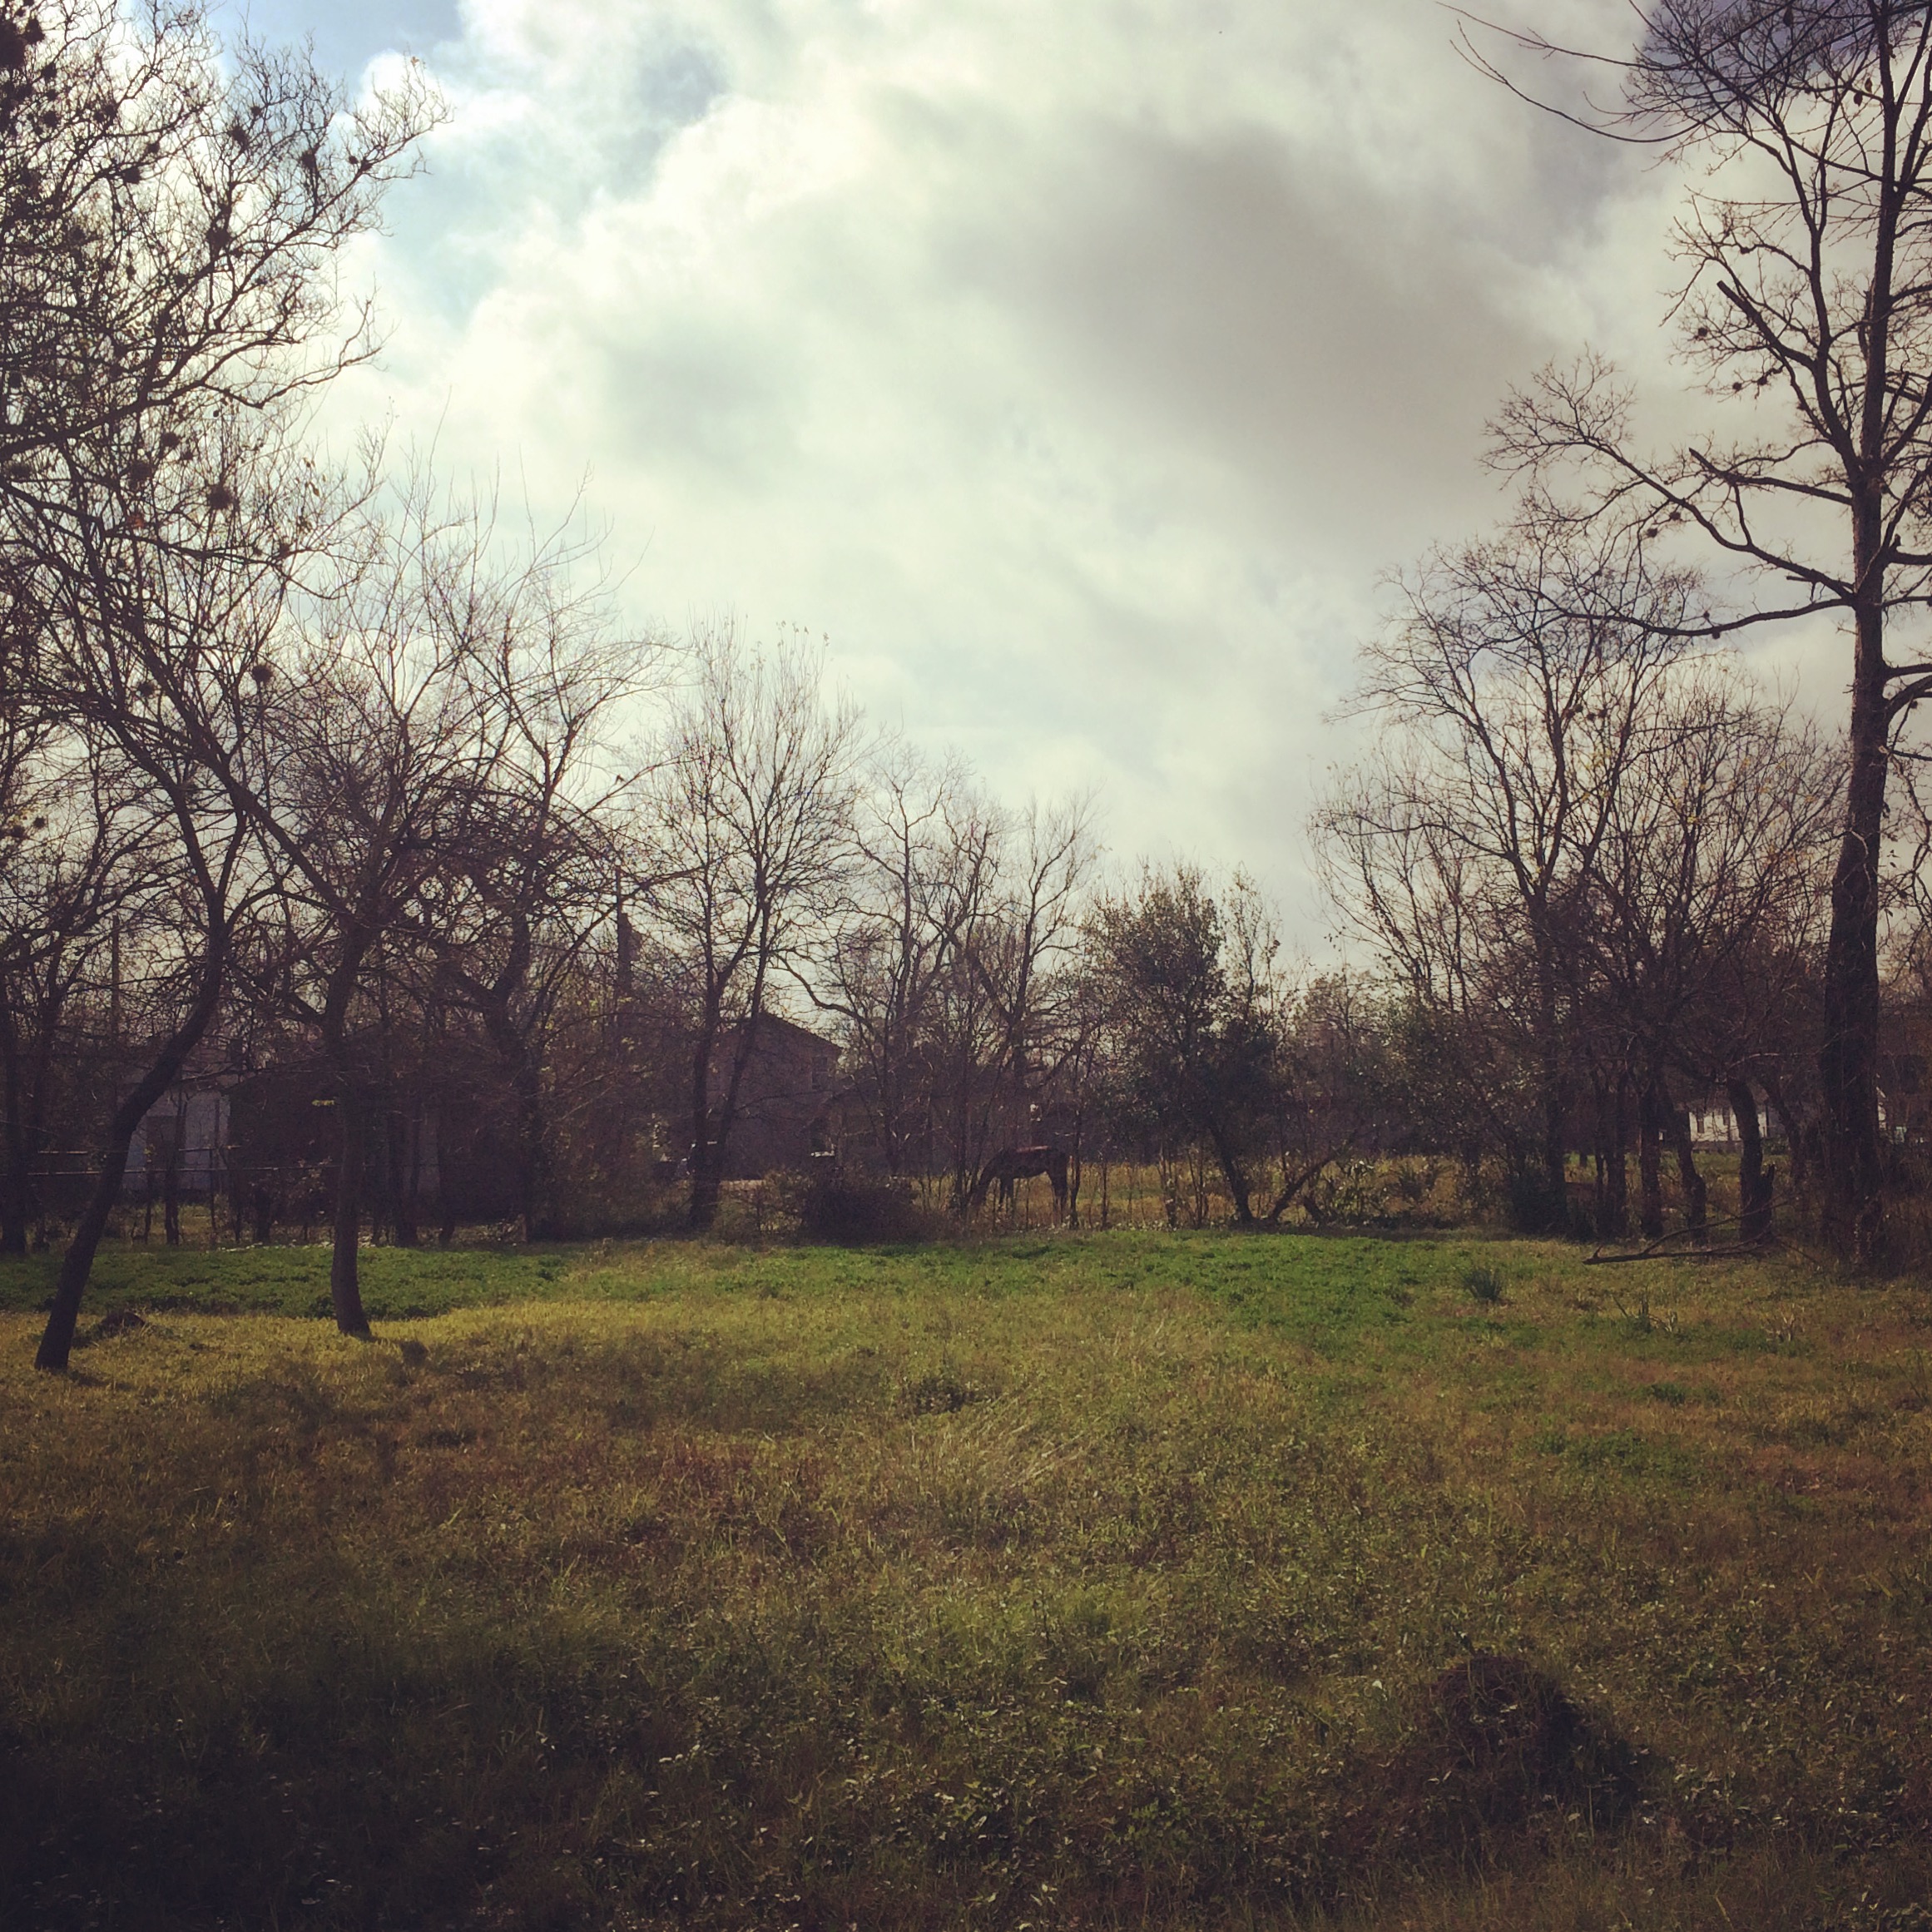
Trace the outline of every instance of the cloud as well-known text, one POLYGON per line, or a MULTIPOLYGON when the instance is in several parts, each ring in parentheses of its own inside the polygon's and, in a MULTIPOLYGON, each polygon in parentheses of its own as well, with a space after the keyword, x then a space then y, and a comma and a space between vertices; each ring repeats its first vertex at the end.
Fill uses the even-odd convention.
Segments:
POLYGON ((584 473, 641 607, 675 623, 723 607, 824 632, 859 695, 923 739, 960 744, 1003 792, 1098 784, 1116 846, 1242 862, 1276 884, 1305 937, 1322 923, 1297 855, 1300 824, 1341 737, 1322 717, 1350 681, 1351 646, 1374 620, 1377 575, 1494 514, 1497 488, 1477 463, 1484 419, 1508 384, 1592 332, 1654 354, 1659 230, 1667 199, 1654 177, 1513 102, 1454 57, 1446 15, 1410 0, 1266 9, 1223 0, 954 0, 944 8, 900 0, 463 0, 459 26, 430 56, 455 112, 431 146, 431 177, 398 193, 391 237, 366 252, 392 327, 388 355, 338 401, 438 440, 448 459, 523 477, 540 503, 567 503, 584 473))

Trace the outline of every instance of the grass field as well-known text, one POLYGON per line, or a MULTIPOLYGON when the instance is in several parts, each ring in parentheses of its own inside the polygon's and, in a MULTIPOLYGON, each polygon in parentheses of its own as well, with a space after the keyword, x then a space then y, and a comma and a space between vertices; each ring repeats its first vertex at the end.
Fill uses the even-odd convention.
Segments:
POLYGON ((47 1266, 0 1266, 0 1925, 43 1928, 1246 1926, 1892 1928, 1932 1925, 1932 1292, 1911 1282, 1852 1287, 1789 1263, 1585 1267, 1575 1251, 1525 1243, 1115 1233, 889 1253, 686 1243, 366 1256, 374 1345, 344 1342, 324 1321, 326 1253, 314 1248, 106 1256, 70 1379, 30 1370, 47 1266))

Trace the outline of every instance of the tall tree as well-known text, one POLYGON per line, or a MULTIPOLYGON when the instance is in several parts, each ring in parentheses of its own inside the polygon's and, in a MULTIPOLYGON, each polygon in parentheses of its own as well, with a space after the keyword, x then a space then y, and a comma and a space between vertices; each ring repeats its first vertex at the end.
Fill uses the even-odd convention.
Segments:
POLYGON ((1762 1158, 1751 1078, 1774 1075, 1794 1009, 1806 1003, 1806 969, 1816 942, 1838 796, 1833 748, 1781 705, 1767 702, 1743 682, 1734 663, 1717 657, 1689 668, 1662 689, 1645 718, 1628 780, 1617 787, 1596 862, 1584 883, 1576 931, 1577 971, 1591 1034, 1615 1041, 1618 1072, 1632 1081, 1644 1123, 1642 1224, 1647 1235, 1662 1232, 1662 1206, 1654 1143, 1660 1134, 1674 1147, 1693 1226, 1702 1227, 1703 1195, 1682 1107, 1671 1097, 1671 1080, 1728 1092, 1744 1142, 1744 1204, 1754 1236, 1767 1232, 1768 1199, 1759 1200, 1762 1158))
MULTIPOLYGON (((498 542, 488 507, 448 495, 421 470, 372 499, 338 545, 338 572, 304 601, 300 637, 258 676, 260 726, 270 755, 250 769, 232 760, 223 769, 235 809, 258 833, 279 889, 274 933, 263 929, 256 982, 286 1016, 312 1028, 333 1077, 338 1132, 332 1297, 344 1332, 365 1332, 358 1261, 372 1106, 379 1084, 364 1048, 389 1037, 368 1027, 371 995, 456 994, 473 1004, 510 1079, 525 1220, 540 1219, 540 1073, 533 1033, 555 988, 543 953, 574 899, 579 912, 607 871, 588 824, 596 800, 586 789, 598 719, 631 685, 626 660, 602 643, 595 592, 572 592, 569 573, 583 558, 567 535, 518 552, 498 542)), ((595 922, 579 918, 565 958, 595 922)))
POLYGON ((825 954, 811 975, 814 997, 840 1023, 848 1077, 878 1163, 891 1176, 924 1172, 931 1154, 938 1008, 955 943, 992 869, 987 816, 964 769, 955 762, 934 767, 899 740, 882 746, 856 798, 851 874, 826 929, 825 954))
MULTIPOLYGON (((1651 0, 1635 50, 1620 62, 1627 96, 1621 111, 1573 116, 1609 135, 1652 144, 1683 165, 1690 186, 1675 242, 1684 276, 1673 310, 1682 355, 1710 394, 1750 404, 1750 420, 1660 455, 1637 437, 1628 391, 1598 358, 1549 373, 1508 405, 1498 427, 1498 459, 1547 477, 1578 463, 1592 507, 1635 532, 1678 526, 1771 588, 1770 596, 1728 620, 1702 612, 1703 630, 1838 612, 1850 635, 1847 775, 1823 978, 1822 1085, 1827 1225, 1838 1246, 1860 1265, 1883 1253, 1883 1198, 1878 1109, 1880 922, 1886 787, 1895 733, 1932 687, 1932 666, 1914 645, 1895 651, 1899 622, 1932 599, 1932 12, 1919 0, 1651 0)), ((1563 52, 1536 35, 1520 40, 1539 54, 1563 52)))
MULTIPOLYGON (((1526 1218, 1549 1226, 1563 1216, 1574 997, 1568 945, 1581 884, 1593 864, 1652 706, 1683 648, 1677 636, 1693 586, 1682 572, 1658 567, 1641 537, 1576 525, 1530 504, 1498 538, 1436 557, 1402 587, 1402 607, 1387 632, 1368 646, 1357 706, 1382 724, 1381 746, 1365 770, 1346 775, 1315 822, 1341 904, 1396 966, 1409 998, 1471 1032, 1492 1014, 1506 1023, 1531 1073, 1536 1119, 1526 1132, 1504 1112, 1497 1126, 1525 1192, 1526 1218)), ((1494 1065, 1483 1075, 1494 1108, 1508 1082, 1494 1065)))
POLYGON ((959 1206, 978 1208, 1008 1151, 1038 1138, 1060 1107, 1062 1077, 1082 1042, 1082 956, 1090 875, 1097 856, 1090 797, 1078 796, 1052 802, 1033 801, 1025 813, 999 826, 992 843, 993 888, 954 934, 959 970, 971 983, 965 1001, 982 1021, 983 1057, 977 1068, 962 1062, 954 1154, 957 1176, 966 1182, 959 1206))
POLYGON ((499 572, 484 597, 477 584, 467 592, 479 643, 468 674, 490 710, 497 754, 467 849, 451 855, 463 877, 466 901, 460 919, 437 922, 440 977, 479 1018, 510 1097, 518 1211, 526 1240, 555 1234, 549 1126, 545 1115, 545 1047, 552 1019, 586 951, 610 912, 608 882, 620 862, 615 812, 631 781, 612 767, 610 736, 622 706, 653 681, 666 648, 658 637, 620 637, 611 627, 599 580, 579 581, 591 557, 584 547, 559 533, 499 572))
POLYGON ((60 700, 87 730, 108 742, 140 785, 156 836, 148 860, 165 865, 171 887, 166 930, 177 993, 136 1061, 138 1070, 115 1106, 107 1127, 105 1159, 64 1256, 36 1363, 44 1370, 64 1370, 95 1253, 120 1191, 132 1137, 143 1118, 176 1079, 216 1014, 230 963, 235 929, 250 890, 250 826, 235 810, 222 777, 222 763, 247 758, 255 736, 246 701, 247 671, 270 646, 283 588, 279 565, 230 555, 218 543, 154 542, 126 527, 97 528, 79 567, 44 570, 46 661, 60 700))
POLYGON ((744 1086, 775 998, 788 978, 805 973, 818 924, 831 912, 849 858, 852 801, 859 748, 859 715, 847 701, 826 699, 822 656, 804 646, 757 651, 728 627, 701 633, 695 646, 695 679, 667 733, 645 810, 646 862, 637 869, 655 882, 645 895, 652 924, 684 987, 687 1024, 691 1226, 702 1230, 714 1223, 744 1086))
POLYGON ((247 42, 225 52, 195 3, 123 12, 108 0, 53 0, 0 15, 0 549, 39 630, 37 702, 85 720, 148 785, 178 840, 199 939, 194 990, 114 1115, 107 1167, 68 1250, 38 1361, 64 1368, 81 1297, 139 1117, 171 1081, 216 1008, 246 834, 225 797, 220 765, 239 755, 242 675, 270 625, 278 577, 315 540, 296 467, 281 461, 297 398, 371 349, 365 313, 346 318, 335 269, 342 245, 374 224, 384 188, 400 174, 437 107, 416 82, 353 107, 300 56, 275 55, 247 42))
MULTIPOLYGON (((1091 938, 1112 1062, 1125 1092, 1164 1137, 1191 1136, 1203 1144, 1224 1180, 1240 1226, 1254 1225, 1254 1167, 1275 1112, 1284 1027, 1272 926, 1251 887, 1238 877, 1217 895, 1197 869, 1182 865, 1165 874, 1145 869, 1136 889, 1104 899, 1092 918, 1091 938)), ((1267 1218, 1278 1219, 1293 1193, 1286 1190, 1267 1218)))
POLYGON ((24 734, 0 715, 0 1253, 25 1253, 33 1200, 33 1166, 47 1144, 57 1076, 83 1054, 71 1023, 77 1006, 92 1000, 96 1020, 111 1013, 123 939, 132 948, 168 885, 166 824, 156 821, 151 800, 111 749, 68 726, 24 734))

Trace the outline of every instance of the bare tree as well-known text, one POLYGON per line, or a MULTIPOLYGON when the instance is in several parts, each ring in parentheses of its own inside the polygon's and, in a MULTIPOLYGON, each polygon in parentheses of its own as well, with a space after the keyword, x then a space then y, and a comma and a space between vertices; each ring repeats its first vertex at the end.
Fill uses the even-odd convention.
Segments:
POLYGON ((370 349, 365 314, 346 320, 334 269, 342 244, 374 223, 380 198, 437 109, 414 84, 351 111, 307 62, 243 45, 225 59, 197 7, 151 7, 131 21, 107 0, 51 0, 0 30, 0 549, 37 631, 32 701, 85 723, 140 778, 170 829, 181 874, 186 991, 176 1017, 113 1114, 106 1166, 67 1251, 37 1361, 65 1368, 82 1291, 141 1117, 175 1077, 218 1006, 249 833, 228 795, 225 768, 242 755, 245 675, 274 630, 281 575, 316 538, 298 465, 285 460, 294 399, 370 349))
POLYGON ((1002 1121, 1001 1097, 1011 1092, 1005 1077, 1004 1018, 983 967, 1001 918, 1004 895, 1003 868, 1012 829, 1008 814, 976 792, 963 795, 946 815, 945 845, 949 854, 942 890, 933 901, 932 914, 941 941, 922 1029, 922 1103, 925 1122, 924 1174, 948 1174, 952 1208, 964 1216, 984 1193, 978 1185, 983 1168, 1008 1137, 1002 1121))
POLYGON ((851 875, 825 932, 825 952, 812 973, 813 996, 840 1023, 847 1075, 879 1162, 889 1175, 924 1174, 930 1162, 934 1027, 953 944, 988 867, 988 845, 980 831, 987 820, 968 775, 957 760, 934 767, 899 739, 882 746, 855 800, 851 875))
MULTIPOLYGON (((1684 278, 1674 309, 1682 355, 1709 394, 1753 405, 1734 440, 1717 434, 1660 455, 1645 450, 1632 429, 1630 394, 1597 358, 1551 372, 1508 404, 1497 429, 1498 460, 1547 477, 1579 464, 1590 505, 1637 533, 1679 527, 1772 588, 1764 601, 1728 619, 1700 614, 1704 631, 1839 612, 1851 632, 1847 779, 1822 985, 1827 1224, 1837 1244, 1860 1264, 1881 1254, 1883 1213, 1878 1115, 1879 958, 1886 780, 1895 728, 1932 690, 1932 665, 1915 645, 1891 655, 1896 630, 1932 597, 1932 16, 1917 0, 1656 0, 1641 11, 1641 39, 1621 67, 1627 97, 1622 111, 1573 116, 1612 136, 1652 143, 1697 172, 1676 243, 1684 278)), ((1538 53, 1561 52, 1535 36, 1523 38, 1538 53)))
MULTIPOLYGON (((488 507, 447 495, 422 469, 374 499, 340 551, 339 573, 307 599, 300 642, 270 678, 263 665, 256 706, 267 755, 250 771, 225 768, 235 807, 259 832, 279 887, 273 929, 261 931, 255 981, 285 1014, 312 1028, 332 1074, 339 1132, 331 1295, 344 1332, 365 1333, 358 1262, 371 1104, 379 1082, 364 1049, 369 999, 428 985, 472 1003, 509 1077, 517 1114, 524 1216, 541 1220, 542 1127, 536 1037, 557 982, 547 949, 572 954, 592 922, 582 915, 606 871, 592 825, 599 789, 588 778, 598 718, 632 686, 631 665, 602 639, 597 593, 570 587, 582 549, 566 535, 534 542, 520 555, 498 542, 488 507)), ((379 1025, 367 1040, 379 1048, 389 1033, 379 1025)))
MULTIPOLYGON (((1345 775, 1315 822, 1339 902, 1393 963, 1409 998, 1479 1038, 1494 1018, 1507 1023, 1534 1077, 1533 1162, 1525 1163, 1516 1122, 1502 1114, 1496 1128, 1520 1172, 1537 1171, 1543 1198, 1528 1218, 1556 1226, 1563 1214, 1573 998, 1566 950, 1579 889, 1593 866, 1654 701, 1683 648, 1677 638, 1694 585, 1682 573, 1657 567, 1641 539, 1573 525, 1529 506, 1499 538, 1434 558, 1402 590, 1403 610, 1386 635, 1370 646, 1357 708, 1380 721, 1383 741, 1365 770, 1345 775)), ((1494 1109, 1509 1084, 1493 1064, 1476 1083, 1494 1109)))
POLYGON ((300 53, 277 52, 246 39, 224 47, 201 0, 120 8, 111 0, 39 0, 0 15, 0 495, 42 518, 72 515, 72 473, 163 491, 169 456, 188 450, 211 404, 261 406, 320 383, 374 348, 367 305, 346 316, 334 266, 343 243, 373 225, 385 189, 411 168, 414 147, 441 107, 414 69, 391 89, 353 104, 300 53))
POLYGON ((988 817, 975 843, 982 860, 990 860, 951 934, 952 964, 944 1018, 956 1209, 977 1211, 996 1178, 1006 1186, 1019 1150, 1053 1135, 1065 1099, 1063 1077, 1079 1059, 1082 1037, 1083 944, 1090 875, 1097 856, 1090 798, 1078 796, 1048 804, 1036 800, 1012 820, 988 817))
POLYGON ((682 984, 688 1020, 691 1226, 703 1230, 714 1222, 746 1079, 780 985, 806 973, 815 928, 831 911, 849 860, 852 801, 860 747, 858 714, 847 701, 825 699, 822 655, 799 645, 757 651, 727 626, 702 632, 694 645, 696 681, 668 731, 646 800, 644 875, 654 882, 643 895, 665 955, 682 984))
POLYGON ((1774 1072, 1791 1006, 1805 996, 1806 966, 1817 940, 1833 820, 1840 806, 1834 747, 1743 686, 1733 663, 1710 659, 1667 684, 1644 720, 1632 767, 1612 801, 1609 821, 1583 893, 1575 934, 1578 974, 1593 1033, 1612 1037, 1638 1097, 1642 1231, 1653 1237, 1664 1231, 1657 1150, 1662 1141, 1674 1150, 1692 1231, 1703 1232, 1706 1186, 1697 1169, 1684 1110, 1669 1090, 1673 1075, 1702 1090, 1726 1089, 1744 1142, 1743 1206, 1753 1239, 1770 1231, 1752 1075, 1774 1072))
POLYGON ((176 1079, 216 1013, 249 883, 250 826, 234 810, 220 764, 248 755, 245 671, 266 650, 278 617, 282 585, 278 567, 260 567, 213 547, 199 548, 98 530, 89 568, 37 573, 49 594, 42 623, 46 661, 61 701, 87 730, 107 740, 146 794, 155 836, 147 857, 171 874, 171 914, 166 923, 180 991, 171 1018, 143 1051, 144 1066, 112 1111, 102 1168, 66 1253, 37 1361, 42 1369, 64 1370, 92 1260, 120 1191, 133 1132, 176 1079))
POLYGON ((480 1018, 513 1100, 519 1213, 526 1239, 547 1238, 556 1231, 546 1112, 544 1045, 557 1006, 610 910, 608 881, 622 863, 615 811, 632 782, 611 765, 609 736, 622 706, 653 682, 666 646, 655 636, 622 639, 612 630, 600 580, 577 581, 589 557, 582 547, 553 536, 498 579, 487 599, 466 592, 478 609, 464 621, 482 638, 469 673, 490 711, 498 751, 468 850, 453 855, 468 893, 461 919, 438 921, 439 974, 480 1018))

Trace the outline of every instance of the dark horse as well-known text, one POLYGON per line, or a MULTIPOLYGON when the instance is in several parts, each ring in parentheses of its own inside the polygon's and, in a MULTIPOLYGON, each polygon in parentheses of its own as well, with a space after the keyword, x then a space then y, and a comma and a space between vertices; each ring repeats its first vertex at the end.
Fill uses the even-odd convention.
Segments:
POLYGON ((1067 1217, 1068 1198, 1068 1157, 1063 1150, 1049 1145, 1019 1147, 1009 1147, 993 1154, 982 1170, 972 1191, 972 1206, 976 1209, 982 1205, 991 1186, 998 1182, 1001 1210, 1009 1211, 1013 1207, 1016 1182, 1021 1179, 1040 1176, 1048 1177, 1053 1190, 1057 1220, 1067 1217))

